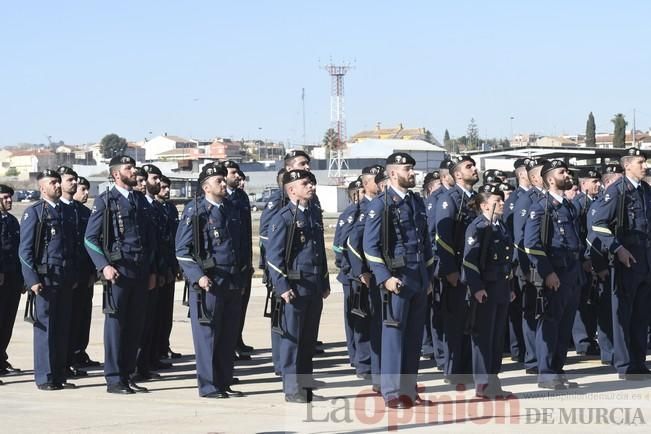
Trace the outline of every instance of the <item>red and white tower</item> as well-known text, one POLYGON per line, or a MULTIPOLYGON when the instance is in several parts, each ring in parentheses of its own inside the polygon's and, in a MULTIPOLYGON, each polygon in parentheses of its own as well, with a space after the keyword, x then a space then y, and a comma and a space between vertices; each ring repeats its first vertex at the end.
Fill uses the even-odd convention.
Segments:
POLYGON ((342 180, 342 170, 349 168, 343 157, 343 151, 346 145, 347 137, 344 104, 344 76, 352 67, 349 65, 342 65, 338 66, 331 63, 324 67, 331 77, 331 88, 330 115, 331 127, 336 133, 336 142, 330 151, 328 170, 328 174, 329 178, 335 178, 338 182, 342 180))

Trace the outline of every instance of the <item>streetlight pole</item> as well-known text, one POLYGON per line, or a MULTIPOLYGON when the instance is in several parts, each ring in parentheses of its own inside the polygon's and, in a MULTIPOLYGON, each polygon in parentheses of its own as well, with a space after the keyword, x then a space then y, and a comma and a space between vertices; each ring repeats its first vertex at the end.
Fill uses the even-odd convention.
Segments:
POLYGON ((514 140, 513 139, 513 124, 514 116, 510 116, 510 141, 514 140))

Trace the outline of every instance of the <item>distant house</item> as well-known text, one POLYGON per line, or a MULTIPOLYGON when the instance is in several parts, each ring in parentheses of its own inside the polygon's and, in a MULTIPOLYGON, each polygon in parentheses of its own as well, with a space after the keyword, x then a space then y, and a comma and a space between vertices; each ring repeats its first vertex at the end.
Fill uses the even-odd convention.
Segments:
MULTIPOLYGON (((610 133, 599 133, 595 135, 596 146, 599 147, 610 148, 613 146, 614 134, 610 133)), ((644 147, 651 142, 651 136, 647 133, 639 131, 636 131, 635 137, 635 141, 636 145, 641 145, 644 147)), ((632 146, 633 142, 633 136, 632 131, 628 131, 625 136, 625 141, 626 147, 632 146)))
POLYGON ((403 140, 419 140, 432 142, 438 146, 442 145, 430 134, 426 128, 404 128, 402 123, 394 128, 381 128, 381 124, 378 122, 374 130, 363 131, 356 134, 350 138, 349 142, 357 142, 366 139, 380 139, 403 140))
POLYGON ((577 147, 577 141, 566 137, 560 136, 542 136, 537 138, 536 142, 536 146, 545 147, 577 147))
POLYGON ((201 154, 199 149, 195 148, 180 148, 176 149, 172 149, 159 153, 154 161, 173 161, 192 160, 196 160, 201 154))
POLYGON ((11 151, 11 155, 9 158, 9 164, 7 168, 3 167, 5 171, 12 167, 18 172, 17 179, 20 180, 29 180, 30 176, 44 169, 49 168, 56 169, 57 165, 56 154, 47 150, 17 150, 11 151))
POLYGON ((238 141, 233 141, 229 139, 217 138, 204 148, 204 154, 206 158, 225 160, 232 160, 238 162, 242 161, 245 153, 242 147, 242 142, 238 141))
POLYGON ((173 150, 192 149, 192 148, 196 149, 198 145, 197 141, 176 136, 166 135, 158 136, 144 143, 143 146, 145 150, 145 161, 153 161, 158 159, 160 154, 173 150))

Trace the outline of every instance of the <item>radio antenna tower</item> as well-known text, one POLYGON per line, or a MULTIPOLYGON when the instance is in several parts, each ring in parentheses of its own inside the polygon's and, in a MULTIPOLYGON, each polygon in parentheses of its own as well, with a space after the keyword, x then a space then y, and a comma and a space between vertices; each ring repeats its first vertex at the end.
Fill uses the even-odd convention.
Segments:
POLYGON ((324 67, 331 77, 330 122, 331 120, 331 128, 336 132, 336 142, 331 145, 328 168, 328 178, 334 178, 338 184, 343 180, 342 170, 348 170, 348 165, 343 156, 343 151, 346 145, 347 136, 344 106, 344 76, 352 67, 349 65, 335 65, 331 63, 324 67))

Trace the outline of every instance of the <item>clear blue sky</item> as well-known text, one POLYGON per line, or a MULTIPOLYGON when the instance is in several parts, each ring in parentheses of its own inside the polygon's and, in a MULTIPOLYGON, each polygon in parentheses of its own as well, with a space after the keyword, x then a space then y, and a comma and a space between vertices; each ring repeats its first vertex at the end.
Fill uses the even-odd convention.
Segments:
POLYGON ((97 142, 105 133, 115 132, 133 141, 163 133, 197 137, 256 137, 302 143, 301 88, 306 88, 307 141, 319 141, 329 124, 329 76, 318 67, 329 62, 354 61, 356 67, 346 77, 346 109, 349 134, 374 126, 378 120, 385 126, 428 127, 440 140, 446 127, 453 136, 463 135, 471 117, 475 118, 482 136, 508 136, 512 121, 514 131, 547 134, 583 132, 588 111, 594 111, 598 131, 610 131, 612 114, 622 112, 632 124, 633 109, 637 108, 638 129, 651 127, 650 44, 651 1, 632 1, 298 1, 28 1, 4 3, 0 17, 0 145, 46 141, 46 136, 69 143, 97 142))

